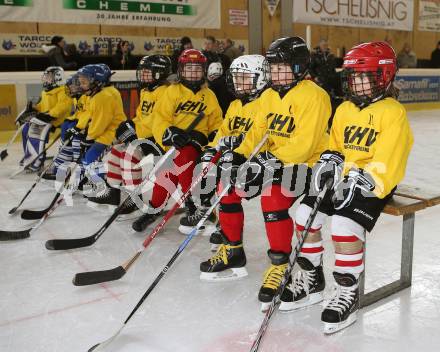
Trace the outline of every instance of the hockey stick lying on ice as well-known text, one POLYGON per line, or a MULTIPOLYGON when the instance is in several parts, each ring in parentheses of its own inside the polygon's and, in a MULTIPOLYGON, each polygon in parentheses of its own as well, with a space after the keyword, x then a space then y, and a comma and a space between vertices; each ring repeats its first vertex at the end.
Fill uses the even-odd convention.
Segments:
POLYGON ((61 135, 62 134, 58 134, 44 149, 41 153, 40 153, 33 159, 28 163, 18 170, 9 176, 10 179, 12 179, 23 172, 39 158, 45 153, 57 142, 61 135))
POLYGON ((129 269, 140 256, 145 249, 146 249, 156 236, 163 228, 168 221, 180 207, 190 195, 197 185, 198 185, 221 156, 221 152, 219 150, 207 166, 206 165, 193 183, 188 191, 184 193, 174 205, 166 214, 144 241, 141 248, 126 262, 120 266, 109 270, 86 272, 76 274, 73 280, 73 284, 77 286, 82 286, 117 280, 123 277, 129 269))
MULTIPOLYGON (((114 335, 108 339, 90 348, 87 352, 100 351, 117 337, 122 330, 135 313, 140 307, 156 286, 169 270, 172 265, 177 259, 200 228, 218 204, 223 196, 227 194, 231 186, 229 182, 218 196, 216 201, 211 206, 190 233, 181 244, 168 262, 153 282, 148 288, 126 319, 122 325, 114 335)), ((238 169, 237 183, 242 177, 246 177, 246 172, 241 172, 248 165, 250 160, 255 156, 266 142, 268 136, 266 133, 263 138, 255 148, 245 163, 238 169)), ((137 257, 142 253, 138 252, 137 257)))
POLYGON ((290 276, 297 259, 298 254, 302 247, 312 224, 315 218, 321 203, 326 193, 333 181, 330 178, 326 183, 321 191, 318 195, 308 219, 303 230, 300 235, 291 257, 289 260, 289 264, 282 281, 275 294, 266 313, 256 337, 251 347, 250 352, 257 352, 269 323, 271 318, 274 313, 276 308, 280 301, 280 297, 287 283, 289 276, 290 276))
POLYGON ((60 198, 55 203, 49 210, 40 220, 35 226, 31 228, 26 230, 16 231, 6 231, 0 230, 0 241, 16 240, 23 239, 30 237, 30 235, 34 233, 55 210, 62 202, 65 198, 60 198))
MULTIPOLYGON (((82 238, 70 239, 54 239, 46 242, 46 248, 49 250, 64 250, 85 247, 89 246, 95 243, 115 220, 119 215, 126 203, 128 203, 130 197, 127 197, 123 203, 116 208, 110 218, 102 225, 100 229, 90 236, 82 238)), ((141 190, 145 183, 151 181, 155 174, 174 153, 176 149, 173 147, 162 157, 150 172, 147 178, 132 192, 135 196, 140 193, 141 190)), ((205 115, 203 111, 196 116, 196 117, 185 132, 189 133, 195 128, 205 115)))
POLYGON ((17 129, 15 133, 9 141, 5 147, 0 153, 0 160, 3 161, 8 155, 7 149, 9 148, 23 129, 24 128, 24 124, 17 129))
MULTIPOLYGON (((44 175, 53 165, 55 161, 55 157, 50 164, 43 171, 37 178, 33 185, 31 187, 22 199, 18 205, 10 210, 9 213, 11 215, 15 213, 32 191, 39 182, 44 175)), ((64 142, 64 143, 61 147, 60 151, 72 141, 73 137, 73 135, 71 138, 64 142)))

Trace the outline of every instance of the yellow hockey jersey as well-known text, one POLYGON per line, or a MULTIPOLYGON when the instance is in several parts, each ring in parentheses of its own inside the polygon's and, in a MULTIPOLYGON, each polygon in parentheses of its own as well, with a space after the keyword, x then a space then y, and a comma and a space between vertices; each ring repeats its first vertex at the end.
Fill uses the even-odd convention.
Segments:
POLYGON ((79 99, 74 99, 75 112, 73 116, 74 118, 78 120, 76 127, 82 130, 86 128, 90 119, 90 116, 87 110, 88 103, 89 99, 89 96, 85 95, 81 95, 79 99))
POLYGON ((351 102, 347 101, 340 105, 336 111, 330 135, 329 149, 342 153, 345 157, 344 174, 352 167, 365 169, 374 179, 376 184, 374 192, 377 197, 384 198, 403 179, 408 158, 413 142, 413 135, 407 119, 405 107, 393 98, 386 98, 361 109, 351 102))
POLYGON ((135 126, 136 133, 139 139, 149 138, 153 136, 153 130, 152 132, 154 116, 153 112, 154 108, 157 103, 158 99, 162 96, 167 86, 163 85, 158 87, 154 91, 150 91, 146 89, 142 89, 140 96, 140 102, 136 111, 136 115, 133 119, 135 126))
POLYGON ((175 126, 182 129, 186 129, 200 112, 204 110, 205 116, 194 129, 202 133, 207 137, 212 132, 218 129, 222 123, 222 111, 215 95, 208 87, 204 86, 196 93, 179 83, 168 86, 157 103, 157 107, 155 107, 155 116, 153 124, 153 134, 156 141, 161 147, 165 148, 162 144, 162 138, 166 129, 171 126, 175 126))
POLYGON ((270 88, 265 91, 259 99, 259 112, 252 127, 246 135, 244 141, 235 151, 248 157, 256 146, 262 139, 267 131, 269 135, 266 146, 259 151, 268 150, 286 165, 306 163, 310 167, 318 160, 320 154, 328 147, 328 136, 326 132, 331 112, 330 98, 326 92, 312 81, 304 80, 288 91, 282 99, 278 92, 270 88))
POLYGON ((121 96, 118 90, 112 86, 108 86, 103 88, 100 92, 90 97, 88 103, 87 111, 91 119, 89 125, 87 139, 92 139, 101 144, 110 145, 115 138, 115 132, 120 123, 127 119, 123 110, 123 105, 121 96))
POLYGON ((220 138, 227 136, 239 136, 240 134, 248 132, 254 122, 254 120, 259 111, 259 99, 254 100, 243 105, 241 99, 235 99, 230 105, 226 113, 226 115, 217 133, 215 139, 208 145, 213 147, 217 145, 220 138))
POLYGON ((53 89, 49 91, 42 91, 41 96, 40 102, 36 104, 35 109, 39 112, 46 113, 55 118, 55 119, 52 123, 53 126, 58 127, 63 123, 66 118, 71 120, 71 113, 73 104, 73 100, 66 93, 66 89, 64 85, 53 89))

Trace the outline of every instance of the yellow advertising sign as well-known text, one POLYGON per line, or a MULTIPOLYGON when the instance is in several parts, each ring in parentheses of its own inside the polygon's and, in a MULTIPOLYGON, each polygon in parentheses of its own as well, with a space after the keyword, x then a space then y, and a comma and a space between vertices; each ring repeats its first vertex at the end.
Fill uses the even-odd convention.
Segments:
POLYGON ((10 130, 14 130, 16 127, 14 122, 17 115, 16 96, 16 90, 15 85, 0 85, 0 131, 10 130))

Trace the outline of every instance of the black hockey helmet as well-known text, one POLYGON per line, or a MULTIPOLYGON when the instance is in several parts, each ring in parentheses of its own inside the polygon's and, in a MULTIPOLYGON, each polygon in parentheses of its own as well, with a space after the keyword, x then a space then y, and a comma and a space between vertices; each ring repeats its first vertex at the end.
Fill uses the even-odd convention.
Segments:
POLYGON ((137 68, 136 75, 138 83, 141 88, 146 88, 150 90, 154 89, 165 81, 171 72, 171 62, 168 56, 162 55, 156 55, 144 56, 140 61, 137 68), (149 78, 143 72, 144 69, 151 70, 153 76, 149 78))
POLYGON ((288 37, 275 40, 270 46, 266 53, 266 58, 269 64, 282 63, 288 64, 291 67, 293 75, 293 79, 291 83, 282 85, 271 82, 271 86, 274 90, 282 92, 283 91, 287 91, 293 87, 306 76, 310 61, 310 53, 304 40, 300 37, 288 37))

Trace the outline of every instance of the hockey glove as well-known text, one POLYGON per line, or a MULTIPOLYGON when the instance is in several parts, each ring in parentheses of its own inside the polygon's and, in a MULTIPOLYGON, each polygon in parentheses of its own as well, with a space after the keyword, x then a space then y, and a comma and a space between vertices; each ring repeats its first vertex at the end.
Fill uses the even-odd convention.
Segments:
POLYGON ((219 161, 218 165, 221 170, 221 178, 227 182, 228 181, 233 185, 235 185, 237 177, 238 170, 241 165, 246 161, 246 158, 241 154, 233 152, 234 151, 226 150, 222 155, 219 161))
POLYGON ((165 131, 162 138, 162 142, 164 146, 173 146, 177 148, 181 148, 188 144, 190 142, 191 138, 186 132, 179 128, 174 126, 169 126, 165 131))
POLYGON ((334 151, 327 150, 322 153, 318 162, 314 165, 313 170, 312 184, 314 188, 315 192, 319 193, 323 188, 327 181, 327 180, 332 179, 331 189, 333 189, 338 182, 340 181, 341 177, 343 164, 344 160, 344 157, 341 153, 334 151))
POLYGON ((128 120, 121 123, 116 130, 116 138, 122 143, 128 144, 132 142, 138 138, 135 130, 135 126, 132 120, 128 120))
POLYGON ((216 148, 211 147, 207 147, 203 152, 200 158, 201 162, 204 163, 209 163, 213 158, 216 154, 217 152, 216 148))
POLYGON ((46 113, 37 113, 36 116, 37 119, 43 122, 48 124, 52 122, 52 121, 56 119, 50 115, 46 113))
POLYGON ((240 146, 244 138, 244 134, 241 134, 237 136, 227 136, 220 138, 219 142, 218 143, 219 146, 222 150, 225 149, 233 150, 240 146))
POLYGON ((370 193, 375 189, 375 184, 374 180, 371 175, 370 175, 362 169, 352 169, 334 188, 334 193, 332 197, 332 201, 336 210, 339 210, 349 205, 353 199, 356 191, 361 192, 364 197, 367 197, 374 194, 370 193))
POLYGON ((81 130, 75 126, 68 129, 65 133, 65 140, 69 140, 70 139, 74 136, 76 136, 80 139, 85 139, 80 137, 82 137, 82 135, 81 130))

